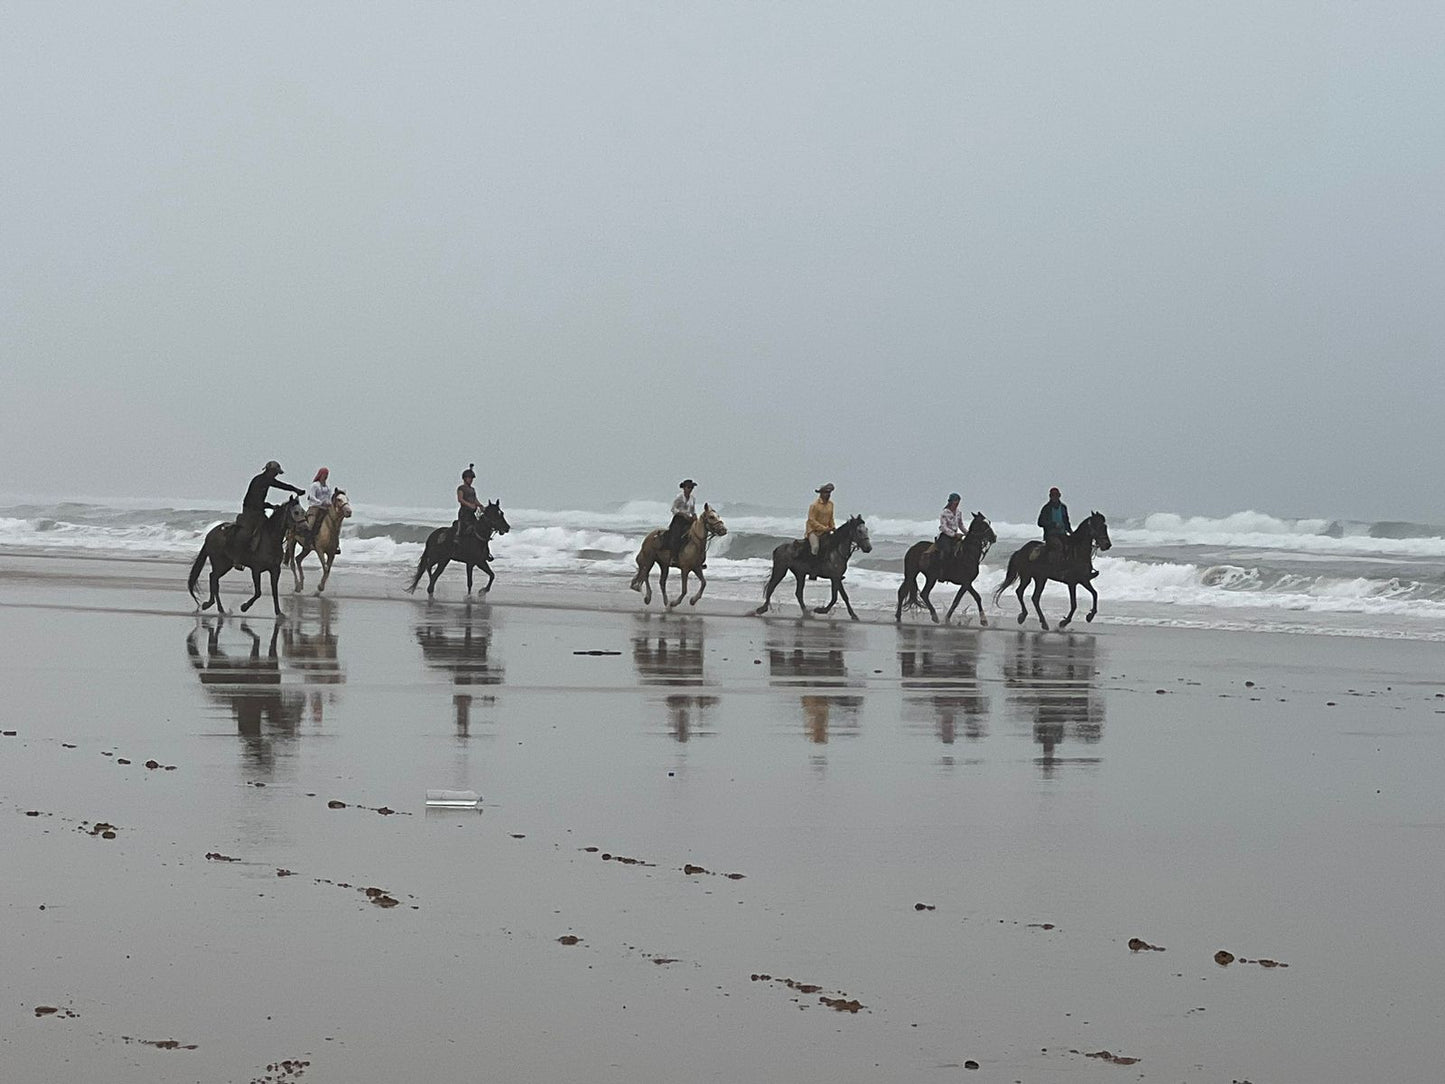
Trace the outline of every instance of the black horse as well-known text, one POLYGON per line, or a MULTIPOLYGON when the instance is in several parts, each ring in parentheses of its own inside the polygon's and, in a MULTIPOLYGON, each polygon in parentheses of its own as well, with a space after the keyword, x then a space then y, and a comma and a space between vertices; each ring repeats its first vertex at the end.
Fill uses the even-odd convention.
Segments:
POLYGON ((458 545, 455 541, 455 525, 438 528, 429 535, 412 581, 406 590, 410 593, 414 592, 424 572, 429 575, 427 594, 432 596, 438 578, 451 561, 466 563, 467 595, 471 594, 473 587, 473 569, 478 566, 487 574, 488 580, 481 593, 488 592, 495 578, 489 564, 489 542, 493 534, 506 534, 510 527, 497 500, 493 500, 482 508, 474 531, 465 535, 458 545))
POLYGON ((1050 628, 1040 608, 1040 599, 1047 580, 1053 580, 1067 585, 1071 603, 1069 613, 1058 625, 1062 629, 1069 625, 1077 609, 1076 590, 1081 584, 1091 595, 1092 605, 1084 620, 1091 622, 1097 614, 1098 596, 1091 582, 1095 573, 1092 567, 1093 550, 1107 551, 1111 546, 1105 516, 1095 510, 1062 543, 1061 555, 1056 558, 1048 552, 1043 541, 1028 542, 1010 557, 1006 577, 992 598, 996 606, 1003 592, 1017 580, 1016 592, 1020 605, 1019 623, 1023 624, 1028 616, 1023 594, 1030 582, 1035 583, 1032 600, 1043 630, 1050 628))
POLYGON ((239 553, 231 549, 236 523, 222 523, 212 527, 205 537, 200 551, 193 562, 188 579, 188 591, 203 610, 215 605, 218 612, 224 612, 220 602, 219 585, 221 577, 233 568, 251 567, 254 590, 253 596, 241 604, 242 613, 248 611, 262 594, 261 574, 264 570, 270 574, 273 603, 276 616, 281 617, 277 586, 280 569, 283 563, 283 540, 288 529, 299 529, 305 525, 306 517, 295 496, 280 506, 267 505, 274 510, 257 528, 260 538, 258 547, 239 553), (203 603, 195 593, 201 570, 208 558, 210 562, 210 597, 203 603))
POLYGON ((815 609, 816 613, 829 613, 841 595, 851 619, 859 620, 842 585, 848 562, 855 549, 870 552, 872 548, 868 530, 861 515, 854 515, 842 526, 821 539, 818 556, 813 558, 806 541, 785 542, 774 549, 772 571, 765 592, 764 602, 754 613, 759 616, 767 612, 773 592, 787 573, 792 572, 796 580, 796 598, 805 617, 808 613, 803 597, 805 579, 810 576, 831 580, 832 594, 829 604, 815 609))
POLYGON ((976 512, 964 537, 959 543, 957 553, 951 558, 942 561, 934 543, 926 540, 915 543, 907 552, 904 559, 904 579, 898 590, 898 604, 894 621, 901 622, 903 608, 925 606, 936 624, 940 620, 928 596, 937 581, 961 585, 945 616, 944 622, 948 623, 954 611, 966 593, 970 594, 978 608, 981 625, 987 625, 980 596, 973 586, 980 564, 990 545, 997 540, 989 521, 981 512, 976 512), (921 571, 926 580, 920 595, 917 577, 921 571))

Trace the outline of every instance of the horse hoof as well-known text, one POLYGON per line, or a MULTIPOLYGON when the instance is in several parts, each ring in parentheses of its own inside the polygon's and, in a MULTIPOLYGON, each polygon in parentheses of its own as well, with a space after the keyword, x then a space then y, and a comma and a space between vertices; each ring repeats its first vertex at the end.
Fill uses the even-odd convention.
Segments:
POLYGON ((980 619, 980 627, 987 626, 988 622, 987 622, 986 618, 981 616, 980 619))
MULTIPOLYGON (((932 619, 933 623, 937 624, 941 623, 939 618, 936 614, 932 615, 932 619)), ((942 623, 949 623, 946 621, 942 623)))
POLYGON ((1027 615, 1022 614, 1017 618, 1018 624, 1023 625, 1027 619, 1027 615))
POLYGON ((1085 616, 1086 622, 1090 622, 1094 619, 1095 615, 1094 613, 1090 613, 1085 616))

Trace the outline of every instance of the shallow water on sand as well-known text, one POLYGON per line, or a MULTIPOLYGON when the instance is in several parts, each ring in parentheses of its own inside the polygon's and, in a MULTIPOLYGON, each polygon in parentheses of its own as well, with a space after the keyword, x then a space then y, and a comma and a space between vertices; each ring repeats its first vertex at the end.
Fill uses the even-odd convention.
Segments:
POLYGON ((38 578, 0 581, 6 736, 0 738, 3 1000, 0 1059, 15 1080, 261 1080, 281 1058, 307 1060, 306 1080, 486 1079, 524 1081, 972 1079, 989 1080, 1429 1080, 1435 1069, 1445 808, 1436 776, 1445 717, 1434 644, 1115 627, 1065 634, 359 599, 287 601, 288 618, 195 618, 161 585, 101 577, 83 589, 38 578), (424 810, 426 788, 476 789, 482 812, 424 810), (1217 950, 1289 966, 1214 963, 1217 950), (1141 1059, 1125 1068, 1088 1054, 1141 1059), (1130 951, 1131 936, 1166 949, 1130 951))

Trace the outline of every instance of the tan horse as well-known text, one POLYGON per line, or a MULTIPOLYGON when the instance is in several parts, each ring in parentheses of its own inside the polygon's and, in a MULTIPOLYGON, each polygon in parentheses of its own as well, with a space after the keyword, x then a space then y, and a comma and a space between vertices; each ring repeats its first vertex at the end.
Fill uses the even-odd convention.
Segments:
POLYGON ((644 592, 644 604, 650 604, 652 597, 649 573, 655 564, 660 568, 659 591, 668 610, 679 605, 687 595, 687 578, 690 573, 696 575, 699 582, 698 591, 688 602, 695 606, 707 586, 701 568, 705 561, 707 544, 711 538, 727 535, 727 529, 717 512, 706 503, 701 515, 696 518, 687 533, 678 554, 670 560, 664 559, 667 530, 660 528, 649 533, 644 540, 636 559, 638 571, 629 585, 631 590, 644 592), (670 566, 680 568, 682 575, 682 591, 675 601, 669 601, 665 590, 670 566))
POLYGON ((322 568, 322 577, 317 588, 318 593, 323 592, 339 547, 339 537, 342 521, 352 515, 352 508, 344 490, 337 489, 333 494, 331 506, 321 520, 317 528, 314 540, 308 542, 293 529, 287 532, 284 552, 285 562, 292 571, 295 583, 294 592, 298 593, 304 590, 304 576, 303 561, 308 554, 314 551, 322 568))

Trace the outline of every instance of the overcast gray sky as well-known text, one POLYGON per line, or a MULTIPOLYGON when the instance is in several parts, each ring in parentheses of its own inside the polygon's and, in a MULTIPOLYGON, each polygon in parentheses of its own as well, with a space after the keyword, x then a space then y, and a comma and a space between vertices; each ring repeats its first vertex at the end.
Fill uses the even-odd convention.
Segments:
POLYGON ((424 4, 74 4, 49 1, 0 6, 0 349, 0 492, 240 496, 250 475, 275 456, 299 484, 323 461, 359 502, 449 504, 459 469, 475 459, 484 491, 520 508, 671 496, 682 473, 702 480, 701 497, 804 506, 821 480, 835 481, 843 510, 933 513, 950 487, 997 518, 1030 514, 1056 482, 1076 508, 1438 518, 1445 303, 1445 5, 1421 4, 424 4))

